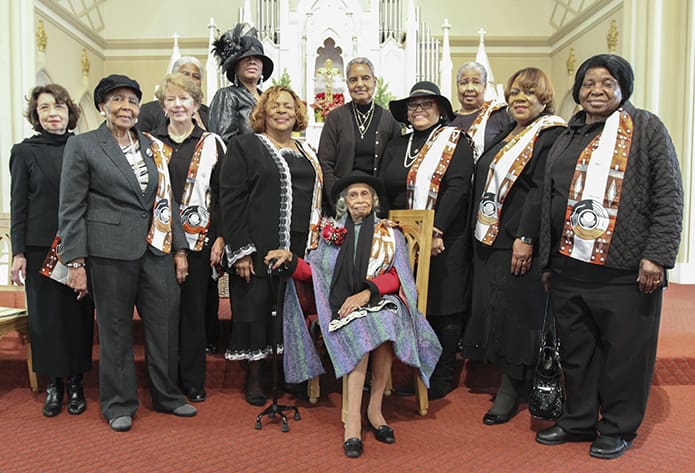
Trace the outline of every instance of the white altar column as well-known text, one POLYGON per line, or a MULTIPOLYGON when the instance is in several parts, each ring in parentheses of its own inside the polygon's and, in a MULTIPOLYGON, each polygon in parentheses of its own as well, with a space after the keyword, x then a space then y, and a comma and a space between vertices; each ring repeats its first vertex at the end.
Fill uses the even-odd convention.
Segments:
POLYGON ((0 81, 0 102, 6 104, 5 119, 0 121, 0 169, 2 169, 0 183, 2 212, 9 212, 10 176, 8 171, 11 146, 33 133, 30 126, 23 116, 26 104, 24 98, 35 84, 36 68, 34 6, 34 0, 7 0, 0 3, 0 81))
POLYGON ((622 49, 624 55, 632 64, 635 74, 635 87, 631 101, 638 107, 653 111, 663 120, 671 135, 679 158, 683 180, 685 201, 682 239, 677 264, 669 277, 674 283, 695 284, 695 209, 691 200, 695 178, 695 167, 693 163, 695 152, 695 92, 692 87, 695 82, 695 11, 690 0, 625 0, 623 7, 623 24, 625 31, 625 42, 622 49))
POLYGON ((453 63, 451 58, 451 54, 449 38, 449 33, 451 26, 446 17, 442 26, 443 36, 442 54, 440 68, 440 89, 443 96, 449 98, 453 103, 457 103, 452 96, 452 77, 453 63))

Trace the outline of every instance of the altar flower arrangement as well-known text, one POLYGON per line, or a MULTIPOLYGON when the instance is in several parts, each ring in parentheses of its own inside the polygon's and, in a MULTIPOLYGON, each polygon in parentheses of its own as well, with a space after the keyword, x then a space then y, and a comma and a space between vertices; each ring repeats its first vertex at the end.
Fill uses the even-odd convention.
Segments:
POLYGON ((345 227, 338 226, 334 220, 329 220, 327 219, 323 222, 321 234, 324 240, 329 244, 335 246, 339 246, 343 244, 347 231, 345 227))
POLYGON ((316 121, 324 121, 329 112, 345 103, 344 96, 342 93, 334 93, 331 100, 329 100, 324 92, 320 92, 315 95, 315 102, 311 106, 314 110, 316 121))

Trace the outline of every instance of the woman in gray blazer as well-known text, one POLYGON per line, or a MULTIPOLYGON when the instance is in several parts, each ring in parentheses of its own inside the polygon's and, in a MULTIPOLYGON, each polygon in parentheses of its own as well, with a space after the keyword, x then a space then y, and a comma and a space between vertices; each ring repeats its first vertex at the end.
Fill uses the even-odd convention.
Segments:
POLYGON ((124 75, 111 75, 101 80, 94 91, 94 103, 106 120, 97 130, 71 138, 65 148, 60 191, 59 232, 62 242, 57 252, 69 268, 68 284, 80 298, 91 292, 96 308, 100 340, 100 400, 102 412, 114 431, 128 431, 138 404, 133 354, 132 321, 134 306, 145 324, 145 352, 152 402, 155 410, 186 417, 196 415, 196 409, 186 403, 176 384, 177 374, 179 284, 187 277, 187 245, 176 203, 173 198, 166 162, 170 149, 157 140, 135 129, 142 93, 137 82, 124 75))

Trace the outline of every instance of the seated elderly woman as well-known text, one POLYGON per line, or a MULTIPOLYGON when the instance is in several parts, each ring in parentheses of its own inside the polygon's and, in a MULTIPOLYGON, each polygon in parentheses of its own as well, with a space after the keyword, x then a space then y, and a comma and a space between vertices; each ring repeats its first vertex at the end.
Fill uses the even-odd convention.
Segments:
MULTIPOLYGON (((270 250, 264 260, 275 269, 287 267, 293 278, 300 280, 312 279, 322 334, 338 378, 347 375, 348 409, 343 446, 346 456, 353 458, 360 456, 363 450, 360 409, 368 362, 371 356, 371 386, 367 418, 378 442, 394 443, 394 430, 387 424, 382 412, 382 400, 394 355, 405 364, 416 367, 426 385, 441 353, 441 348, 436 335, 424 317, 417 311, 415 286, 408 260, 404 237, 390 222, 376 218, 378 194, 382 194, 382 184, 377 178, 358 171, 336 182, 332 192, 338 219, 324 222, 318 248, 309 253, 306 262, 284 249, 270 250)), ((292 339, 294 343, 285 343, 285 373, 294 383, 317 375, 321 369, 304 323, 291 280, 285 298, 284 317, 285 340, 292 339)))

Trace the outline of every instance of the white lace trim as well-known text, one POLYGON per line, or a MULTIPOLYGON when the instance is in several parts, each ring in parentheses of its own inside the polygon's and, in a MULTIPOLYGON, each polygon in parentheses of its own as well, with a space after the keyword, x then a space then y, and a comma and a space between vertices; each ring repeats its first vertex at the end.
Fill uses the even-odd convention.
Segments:
POLYGON ((225 246, 225 252, 227 256, 228 262, 228 267, 231 268, 234 263, 243 257, 253 254, 257 251, 255 246, 252 242, 240 248, 235 250, 229 244, 225 246))
POLYGON ((262 142, 270 154, 278 169, 280 177, 280 205, 279 228, 279 248, 286 249, 290 249, 290 235, 293 195, 292 194, 292 182, 289 167, 285 159, 281 156, 280 151, 268 138, 258 132, 256 135, 262 142))
POLYGON ((331 320, 328 327, 328 331, 331 332, 335 331, 343 327, 352 321, 366 316, 370 313, 374 312, 378 312, 382 310, 389 310, 395 313, 398 309, 396 304, 392 301, 382 299, 372 306, 363 306, 341 318, 331 320))

